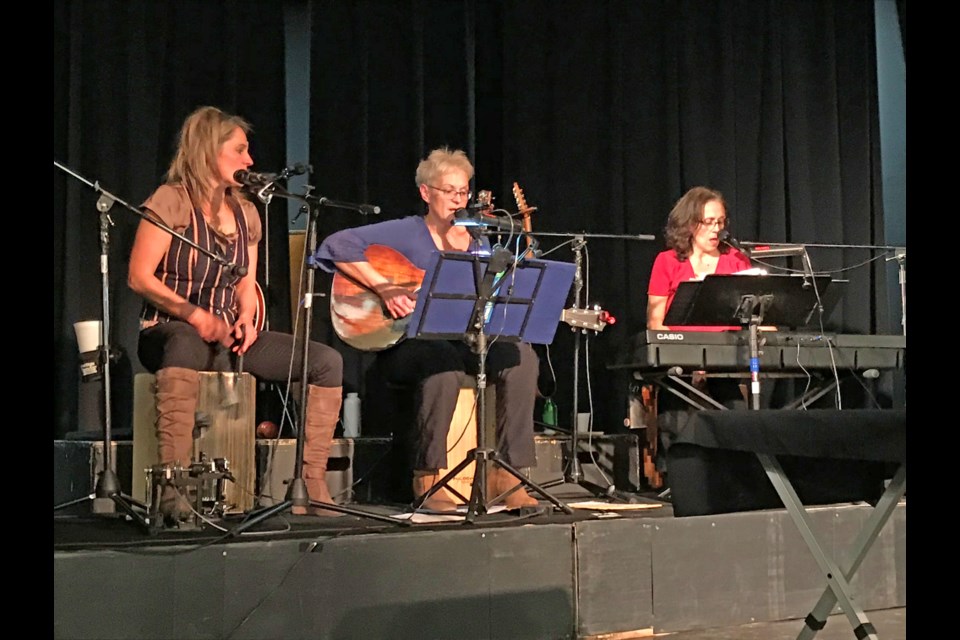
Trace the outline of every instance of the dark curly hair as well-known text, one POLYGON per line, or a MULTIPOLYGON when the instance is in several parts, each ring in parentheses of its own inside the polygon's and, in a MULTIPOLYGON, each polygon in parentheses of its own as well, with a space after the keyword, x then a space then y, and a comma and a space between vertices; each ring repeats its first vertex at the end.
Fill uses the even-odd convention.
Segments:
MULTIPOLYGON (((726 208, 726 204, 721 192, 702 186, 696 186, 688 190, 675 204, 668 217, 664 232, 667 248, 674 250, 678 260, 683 261, 692 253, 692 242, 697 226, 702 218, 705 206, 708 202, 717 201, 726 208)), ((721 253, 729 252, 729 247, 722 243, 720 249, 721 253)))

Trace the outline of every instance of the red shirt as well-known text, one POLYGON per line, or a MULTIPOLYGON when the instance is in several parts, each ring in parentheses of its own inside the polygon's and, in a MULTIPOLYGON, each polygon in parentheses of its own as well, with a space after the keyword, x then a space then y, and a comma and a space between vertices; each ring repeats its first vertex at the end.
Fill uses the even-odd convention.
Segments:
MULTIPOLYGON (((659 296, 667 296, 665 315, 669 310, 680 282, 697 279, 689 258, 682 261, 678 260, 674 251, 670 249, 658 254, 653 265, 648 286, 648 295, 659 296)), ((715 274, 730 274, 751 268, 750 259, 743 253, 731 248, 729 252, 720 254, 715 274)), ((691 331, 733 331, 740 330, 741 326, 669 326, 670 330, 691 331)))

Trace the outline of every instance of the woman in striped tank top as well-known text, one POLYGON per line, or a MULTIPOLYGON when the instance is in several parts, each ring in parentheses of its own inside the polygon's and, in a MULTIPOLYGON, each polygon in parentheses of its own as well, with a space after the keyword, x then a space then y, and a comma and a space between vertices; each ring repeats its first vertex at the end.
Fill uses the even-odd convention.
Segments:
MULTIPOLYGON (((199 384, 199 371, 236 370, 238 356, 243 356, 243 369, 261 381, 286 382, 289 370, 297 381, 302 370, 302 352, 290 334, 272 331, 258 332, 253 319, 257 308, 256 277, 261 224, 256 206, 244 196, 234 174, 253 165, 247 135, 251 128, 244 119, 209 106, 196 109, 182 124, 178 147, 162 185, 141 205, 144 213, 241 269, 242 276, 147 220, 141 220, 130 255, 128 286, 143 298, 137 356, 146 369, 156 374, 157 435, 160 465, 190 466, 199 384)), ((303 477, 311 501, 333 504, 324 476, 342 400, 342 359, 338 351, 326 345, 311 341, 308 352, 306 425, 304 430, 303 477)), ((159 507, 169 524, 191 513, 188 504, 173 485, 165 486, 159 507)), ((293 507, 293 514, 341 515, 312 505, 293 507)))

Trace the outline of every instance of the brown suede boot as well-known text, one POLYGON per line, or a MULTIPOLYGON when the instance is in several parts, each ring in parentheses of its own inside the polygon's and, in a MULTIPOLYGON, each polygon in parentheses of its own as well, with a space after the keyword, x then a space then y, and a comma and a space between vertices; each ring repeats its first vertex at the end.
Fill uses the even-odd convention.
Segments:
MULTIPOLYGON (((342 387, 331 388, 308 385, 308 393, 303 458, 303 476, 309 496, 312 501, 335 504, 325 480, 327 463, 332 446, 332 439, 339 419, 342 402, 342 387)), ((341 512, 310 506, 303 507, 294 506, 291 511, 295 515, 333 516, 345 515, 341 512)))
POLYGON ((158 510, 167 525, 173 525, 190 517, 193 512, 192 505, 186 496, 182 494, 178 488, 172 485, 165 485, 162 490, 158 510))
MULTIPOLYGON (((415 499, 418 499, 440 481, 439 470, 415 470, 413 480, 413 490, 415 499)), ((455 511, 457 507, 452 495, 448 492, 446 488, 442 487, 421 504, 421 508, 433 511, 455 511)))
MULTIPOLYGON (((520 480, 509 472, 498 466, 491 465, 487 472, 487 500, 495 498, 521 484, 520 480)), ((504 503, 507 509, 511 510, 526 507, 536 507, 540 504, 536 499, 528 494, 524 486, 521 486, 504 498, 504 503)))
MULTIPOLYGON (((199 390, 199 371, 177 367, 168 367, 157 371, 155 396, 157 417, 156 427, 159 463, 163 465, 189 467, 193 460, 193 435, 199 390)), ((191 514, 190 504, 178 494, 175 487, 169 486, 164 489, 159 506, 160 513, 168 520, 180 519, 191 514)))

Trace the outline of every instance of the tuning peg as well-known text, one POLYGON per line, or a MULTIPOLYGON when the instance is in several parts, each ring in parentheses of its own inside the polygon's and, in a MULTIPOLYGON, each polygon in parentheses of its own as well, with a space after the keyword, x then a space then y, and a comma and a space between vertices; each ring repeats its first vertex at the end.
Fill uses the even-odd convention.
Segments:
POLYGON ((615 317, 606 310, 600 310, 598 318, 600 322, 604 323, 608 325, 612 325, 616 323, 615 317))

